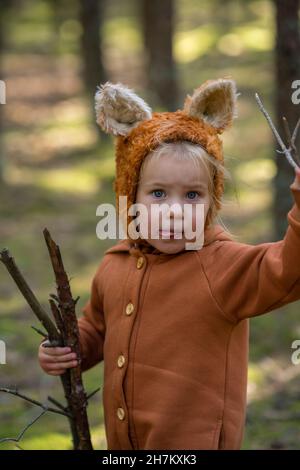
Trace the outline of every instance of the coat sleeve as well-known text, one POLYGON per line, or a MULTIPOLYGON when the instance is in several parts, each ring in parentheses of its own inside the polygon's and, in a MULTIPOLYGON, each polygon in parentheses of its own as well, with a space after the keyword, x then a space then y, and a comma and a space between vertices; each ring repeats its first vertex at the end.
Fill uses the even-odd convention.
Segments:
POLYGON ((286 232, 282 240, 254 245, 245 244, 233 241, 220 241, 214 255, 205 270, 212 294, 219 307, 227 318, 235 323, 243 319, 260 315, 300 299, 300 190, 290 185, 294 203, 287 215, 288 225, 286 232))
POLYGON ((80 338, 81 360, 82 360, 81 365, 82 371, 86 371, 103 360, 103 347, 105 335, 105 327, 103 303, 104 292, 103 291, 103 282, 104 272, 108 261, 104 259, 100 264, 91 282, 90 297, 88 301, 82 310, 83 316, 78 319, 78 323, 80 338))

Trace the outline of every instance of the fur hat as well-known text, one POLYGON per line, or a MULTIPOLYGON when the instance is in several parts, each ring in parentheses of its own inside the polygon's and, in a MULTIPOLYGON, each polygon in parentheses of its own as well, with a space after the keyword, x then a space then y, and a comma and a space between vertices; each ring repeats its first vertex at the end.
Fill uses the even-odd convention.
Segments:
MULTIPOLYGON (((188 95, 185 100, 183 109, 175 112, 153 112, 146 102, 133 91, 120 83, 114 84, 107 82, 99 87, 95 97, 95 106, 97 122, 105 132, 116 136, 115 148, 116 168, 116 176, 114 184, 117 210, 119 211, 119 196, 127 196, 127 209, 135 202, 141 165, 146 156, 163 142, 186 141, 201 145, 207 152, 222 164, 224 163, 222 143, 219 135, 232 124, 233 118, 237 117, 237 95, 235 82, 229 78, 209 80, 194 90, 192 96, 188 95)), ((214 193, 218 201, 221 199, 224 189, 223 173, 216 171, 214 178, 214 193)), ((210 224, 212 216, 209 211, 206 219, 205 228, 210 224)), ((135 218, 127 215, 127 225, 135 218)), ((145 246, 145 241, 139 238, 138 242, 145 246)), ((221 209, 218 202, 216 209, 221 209)))

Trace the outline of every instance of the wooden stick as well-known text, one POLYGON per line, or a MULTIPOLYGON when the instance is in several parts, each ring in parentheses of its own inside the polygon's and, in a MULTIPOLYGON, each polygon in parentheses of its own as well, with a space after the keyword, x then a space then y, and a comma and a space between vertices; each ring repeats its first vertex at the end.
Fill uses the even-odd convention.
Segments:
POLYGON ((264 107, 260 98, 258 94, 256 93, 255 92, 255 97, 259 107, 261 111, 264 115, 276 139, 281 148, 282 151, 290 164, 294 169, 299 168, 297 164, 294 161, 291 154, 290 150, 286 147, 279 134, 268 113, 264 107))
POLYGON ((79 366, 72 369, 67 369, 65 373, 60 377, 68 407, 59 406, 60 410, 49 407, 18 393, 16 390, 0 389, 0 391, 13 394, 36 405, 42 407, 45 411, 55 412, 63 415, 68 418, 72 436, 73 444, 73 448, 78 450, 85 449, 92 450, 92 446, 86 409, 87 405, 87 399, 82 381, 80 363, 80 352, 79 333, 75 308, 76 303, 78 299, 73 300, 69 284, 69 281, 64 269, 59 247, 53 241, 47 229, 45 229, 44 234, 50 256, 56 279, 58 295, 50 294, 50 305, 57 327, 52 321, 40 304, 21 273, 9 252, 6 248, 0 252, 0 259, 4 264, 31 308, 44 327, 48 334, 33 326, 34 330, 48 339, 43 345, 44 347, 69 346, 77 353, 79 366))
POLYGON ((69 368, 70 384, 71 389, 68 398, 68 406, 74 419, 74 424, 78 441, 76 448, 80 450, 85 450, 92 449, 87 413, 86 409, 87 405, 87 399, 82 380, 81 369, 81 355, 79 337, 79 332, 75 308, 76 302, 72 296, 68 277, 65 271, 59 247, 52 239, 49 231, 45 228, 43 232, 49 253, 56 281, 59 312, 64 326, 63 337, 64 345, 70 347, 75 352, 78 359, 78 366, 70 369, 69 368))
POLYGON ((58 329, 63 336, 64 333, 64 326, 60 311, 53 299, 49 299, 50 307, 58 329))

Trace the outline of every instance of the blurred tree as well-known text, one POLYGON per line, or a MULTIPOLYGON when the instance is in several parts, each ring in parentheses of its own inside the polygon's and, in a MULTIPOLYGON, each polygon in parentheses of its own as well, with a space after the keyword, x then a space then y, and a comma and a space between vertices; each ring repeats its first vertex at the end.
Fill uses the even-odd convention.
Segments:
MULTIPOLYGON (((291 100, 292 89, 291 85, 293 81, 300 78, 300 45, 299 22, 298 14, 299 10, 299 0, 273 0, 276 8, 276 25, 277 29, 276 40, 276 56, 275 60, 276 68, 276 108, 277 128, 283 138, 285 135, 283 125, 282 116, 286 117, 291 128, 293 130, 299 117, 299 107, 293 104, 291 100)), ((277 154, 276 158, 277 170, 277 174, 274 180, 275 187, 274 210, 275 229, 276 237, 282 238, 285 232, 287 223, 286 214, 291 207, 292 201, 290 193, 287 190, 287 185, 292 183, 294 171, 283 155, 277 154)))
POLYGON ((143 30, 146 59, 146 77, 147 81, 146 85, 154 96, 154 100, 156 95, 158 104, 170 111, 175 111, 178 107, 178 91, 175 62, 174 62, 172 46, 173 46, 174 12, 175 8, 174 4, 174 0, 142 0, 140 4, 143 30))
POLYGON ((94 109, 94 97, 97 85, 107 80, 107 76, 106 74, 102 56, 101 40, 103 19, 103 13, 105 5, 105 0, 79 0, 80 8, 79 17, 82 28, 81 44, 83 63, 83 76, 85 83, 87 92, 94 109))
POLYGON ((60 29, 63 23, 66 18, 67 10, 67 5, 65 0, 47 0, 51 8, 51 19, 53 31, 52 42, 52 51, 53 55, 59 55, 60 35, 60 29))

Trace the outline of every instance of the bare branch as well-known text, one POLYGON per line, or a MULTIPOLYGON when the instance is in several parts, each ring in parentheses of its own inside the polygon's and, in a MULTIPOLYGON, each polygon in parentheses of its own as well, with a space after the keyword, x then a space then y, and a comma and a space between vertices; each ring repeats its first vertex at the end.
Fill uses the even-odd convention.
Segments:
POLYGON ((55 302, 53 299, 49 299, 50 307, 54 318, 57 326, 61 334, 65 333, 64 332, 64 326, 60 311, 55 302))
POLYGON ((300 118, 299 118, 294 130, 292 136, 292 144, 296 144, 295 143, 297 136, 298 131, 300 126, 300 118))
POLYGON ((18 397, 24 400, 41 408, 45 411, 47 411, 65 416, 70 417, 71 417, 69 414, 58 409, 50 407, 46 405, 41 403, 36 400, 26 396, 18 392, 19 391, 0 387, 0 392, 2 392, 10 394, 18 397))
POLYGON ((52 238, 46 227, 43 231, 55 277, 57 289, 58 307, 53 303, 51 307, 57 323, 60 322, 57 311, 59 307, 59 314, 63 323, 63 329, 62 333, 63 339, 63 344, 70 347, 75 352, 78 359, 78 365, 68 371, 67 381, 68 381, 69 392, 65 394, 69 409, 74 419, 72 431, 74 448, 79 450, 91 450, 92 446, 86 408, 88 403, 82 380, 81 367, 81 354, 79 338, 79 331, 75 308, 77 303, 73 298, 68 277, 65 270, 59 247, 52 238))
POLYGON ((29 423, 21 432, 17 438, 6 438, 0 439, 0 443, 12 441, 10 442, 19 442, 22 438, 27 430, 39 419, 48 411, 46 410, 42 410, 40 414, 29 423))
POLYGON ((47 333, 33 326, 34 330, 45 338, 43 342, 43 347, 69 346, 76 353, 78 360, 78 366, 71 369, 67 369, 64 374, 59 376, 64 390, 64 395, 67 403, 66 407, 51 397, 47 398, 58 408, 51 407, 19 393, 16 388, 12 390, 5 388, 0 388, 0 392, 10 393, 43 409, 43 413, 47 411, 68 417, 73 441, 73 448, 79 450, 92 450, 92 446, 86 409, 88 402, 82 381, 81 368, 81 357, 79 331, 75 309, 79 297, 73 300, 68 277, 65 271, 59 247, 52 239, 49 231, 45 229, 44 234, 56 280, 57 294, 50 294, 50 305, 56 325, 41 306, 19 270, 12 257, 7 249, 0 251, 0 261, 2 261, 34 313, 43 325, 47 333))
POLYGON ((282 117, 284 130, 287 138, 287 140, 290 144, 292 137, 290 131, 289 125, 287 120, 285 116, 282 117))
POLYGON ((59 303, 59 299, 58 296, 52 293, 48 296, 51 296, 49 297, 53 299, 58 303, 59 303))
POLYGON ((295 159, 296 159, 300 167, 300 157, 296 146, 296 142, 297 134, 299 129, 300 123, 300 118, 299 118, 292 135, 291 140, 291 147, 293 151, 295 159))
POLYGON ((15 447, 19 449, 20 450, 26 450, 24 449, 17 443, 15 443, 15 447))
POLYGON ((290 150, 286 147, 273 123, 271 118, 268 113, 264 107, 260 98, 258 94, 256 92, 255 97, 261 111, 264 115, 276 139, 281 148, 282 152, 286 157, 291 166, 295 169, 299 166, 294 162, 290 150))
POLYGON ((299 119, 292 135, 291 134, 289 126, 287 119, 283 116, 283 124, 286 136, 289 146, 288 150, 290 151, 295 161, 300 165, 300 161, 297 149, 295 143, 300 122, 300 119, 299 119))
POLYGON ((43 331, 39 329, 34 326, 31 326, 32 329, 37 332, 37 333, 45 338, 48 338, 48 334, 43 331))
POLYGON ((93 396, 99 391, 101 390, 101 387, 98 388, 92 392, 88 395, 87 396, 87 400, 88 400, 93 396))
POLYGON ((49 402, 53 403, 55 405, 60 409, 65 412, 68 412, 68 408, 64 406, 58 401, 52 397, 51 396, 47 396, 49 397, 47 398, 49 402))

